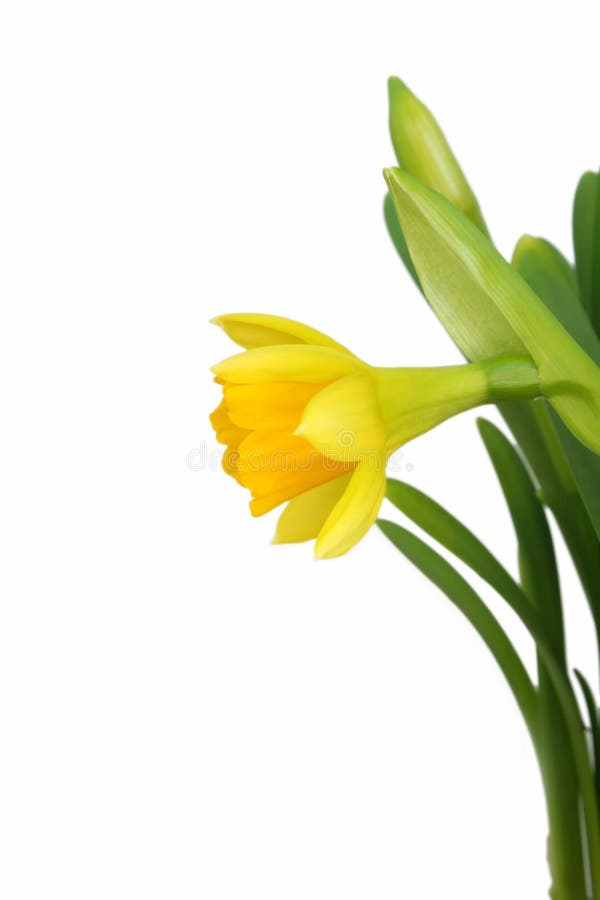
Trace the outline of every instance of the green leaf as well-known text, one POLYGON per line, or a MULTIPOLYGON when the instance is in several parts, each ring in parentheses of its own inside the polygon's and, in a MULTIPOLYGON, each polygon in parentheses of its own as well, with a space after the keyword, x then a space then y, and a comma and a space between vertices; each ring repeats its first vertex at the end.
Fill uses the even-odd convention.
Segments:
POLYGON ((592 171, 584 173, 577 186, 573 207, 573 238, 580 297, 583 306, 591 321, 592 315, 592 301, 594 257, 594 244, 596 228, 596 214, 599 176, 592 171))
POLYGON ((544 304, 597 365, 600 365, 600 340, 594 330, 581 304, 577 302, 576 286, 570 281, 565 269, 556 264, 556 256, 551 261, 547 248, 552 246, 542 239, 524 235, 518 242, 513 253, 512 264, 544 304))
POLYGON ((517 244, 513 256, 512 263, 523 276, 527 279, 523 268, 531 267, 559 278, 569 290, 573 297, 577 299, 579 289, 576 271, 574 267, 566 258, 557 247, 545 239, 524 235, 517 244))
POLYGON ((594 224, 592 254, 591 297, 591 321, 597 334, 600 336, 600 182, 597 181, 595 215, 594 224))
POLYGON ((540 375, 540 385, 563 420, 578 438, 596 452, 600 453, 600 369, 581 348, 544 304, 471 221, 440 195, 430 190, 407 173, 388 169, 385 175, 419 280, 430 303, 446 329, 469 359, 478 360, 492 356, 529 354, 535 362, 540 375))
POLYGON ((565 665, 564 629, 558 572, 552 539, 543 507, 536 494, 534 485, 516 449, 497 427, 485 419, 478 419, 478 428, 494 468, 507 503, 519 545, 519 557, 521 572, 526 593, 540 611, 550 632, 554 647, 558 649, 561 662, 565 665))
POLYGON ((580 493, 596 531, 597 536, 600 540, 600 462, 598 456, 586 449, 571 433, 557 417, 556 426, 562 443, 566 451, 580 493))
MULTIPOLYGON (((556 694, 543 664, 540 660, 540 695, 538 711, 538 731, 540 738, 538 754, 543 775, 555 850, 552 854, 552 868, 555 887, 569 885, 572 896, 583 896, 585 884, 583 864, 583 849, 580 841, 577 774, 571 757, 569 738, 556 694)), ((413 486, 401 482, 388 480, 386 496, 406 516, 470 567, 505 599, 518 615, 527 617, 530 599, 486 547, 458 520, 433 500, 413 486)), ((524 530, 539 528, 538 517, 542 519, 541 533, 532 530, 525 540, 534 547, 534 565, 538 562, 537 539, 549 539, 542 509, 525 472, 525 493, 534 510, 521 509, 526 505, 518 496, 512 503, 513 513, 524 530)), ((520 493, 524 473, 518 470, 515 477, 505 471, 510 489, 520 493)), ((544 589, 547 580, 542 567, 540 588, 544 589)), ((558 592, 558 583, 549 579, 552 592, 558 592)), ((552 545, 550 541, 549 554, 553 563, 552 545)), ((561 646, 558 656, 562 659, 564 652, 561 646)))
POLYGON ((507 680, 530 732, 534 745, 538 750, 537 725, 537 701, 535 689, 521 660, 508 637, 486 605, 461 575, 445 560, 425 543, 402 527, 390 521, 381 519, 377 521, 378 526, 394 545, 436 585, 441 589, 471 623, 487 645, 507 680))
MULTIPOLYGON (((503 631, 499 635, 496 629, 500 627, 481 599, 464 579, 447 561, 421 540, 403 528, 388 520, 378 520, 378 526, 394 545, 435 584, 439 587, 473 624, 487 643, 509 681, 533 735, 537 734, 537 726, 531 712, 528 688, 519 669, 522 664, 507 638, 503 631)), ((561 705, 573 753, 582 800, 589 853, 589 865, 593 891, 593 900, 600 900, 600 823, 594 782, 587 745, 577 702, 572 687, 563 667, 555 658, 555 652, 535 609, 529 606, 521 616, 521 620, 535 640, 546 665, 561 705)), ((534 737, 539 753, 540 749, 534 737)))
MULTIPOLYGON (((522 239, 518 244, 513 257, 513 263, 544 304, 548 307, 571 335, 596 363, 600 366, 600 342, 581 306, 574 301, 574 295, 560 278, 539 265, 538 240, 529 238, 524 244, 522 239)), ((600 539, 600 457, 583 447, 557 419, 556 430, 568 460, 579 492, 600 539)), ((595 568, 597 573, 600 562, 600 546, 595 554, 598 561, 595 568)), ((593 590, 598 597, 597 583, 593 590)))
POLYGON ((502 596, 519 616, 524 614, 524 608, 530 601, 509 573, 485 546, 466 526, 430 497, 412 485, 397 480, 387 479, 386 498, 416 525, 467 565, 502 596))
POLYGON ((580 495, 558 433, 559 430, 579 448, 586 450, 572 436, 557 416, 553 416, 545 401, 535 401, 526 405, 521 403, 501 404, 500 409, 541 487, 541 499, 552 512, 559 526, 572 557, 599 629, 600 625, 600 544, 589 514, 580 495))
POLYGON ((390 194, 386 193, 384 200, 384 218, 389 235, 403 263, 419 289, 421 289, 418 277, 407 246, 406 241, 396 214, 392 198, 390 194))
POLYGON ((596 788, 597 796, 600 803, 600 715, 597 703, 592 690, 589 684, 583 675, 579 670, 575 670, 575 674, 579 682, 586 704, 592 737, 592 741, 594 754, 596 788))
MULTIPOLYGON (((521 577, 523 589, 540 612, 552 635, 553 646, 560 648, 560 662, 566 671, 566 655, 559 581, 552 539, 542 504, 537 498, 534 486, 516 449, 492 423, 479 419, 479 429, 505 496, 518 540, 521 577)), ((550 823, 551 852, 550 857, 556 896, 585 896, 584 852, 579 831, 579 810, 576 767, 571 754, 570 738, 560 702, 543 656, 538 653, 540 716, 540 738, 543 746, 542 766, 550 823)))
MULTIPOLYGON (((558 459, 557 440, 569 461, 581 495, 558 497, 554 510, 582 580, 593 616, 599 647, 600 638, 600 546, 593 530, 590 513, 600 526, 600 458, 586 450, 571 434, 555 414, 551 420, 545 419, 546 446, 555 447, 554 456, 558 459), (582 497, 588 507, 577 509, 582 497)), ((547 674, 540 668, 540 728, 545 751, 543 768, 550 819, 555 845, 551 853, 557 883, 568 878, 581 886, 581 878, 577 865, 572 873, 573 860, 578 858, 578 852, 570 847, 571 836, 578 833, 577 812, 569 798, 574 792, 575 775, 568 761, 568 747, 566 729, 547 674)), ((520 241, 513 257, 513 263, 531 286, 567 329, 596 361, 600 361, 600 346, 573 288, 557 269, 555 261, 549 262, 544 241, 527 238, 520 241)), ((600 756, 594 746, 596 798, 600 801, 598 768, 600 756)))

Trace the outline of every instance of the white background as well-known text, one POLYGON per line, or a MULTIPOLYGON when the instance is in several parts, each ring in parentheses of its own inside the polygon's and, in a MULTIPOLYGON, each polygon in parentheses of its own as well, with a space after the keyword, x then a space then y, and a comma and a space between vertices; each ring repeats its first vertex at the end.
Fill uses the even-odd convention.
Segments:
MULTIPOLYGON (((275 519, 251 520, 243 492, 219 470, 207 416, 219 399, 207 368, 235 348, 206 321, 222 311, 266 311, 298 318, 332 334, 374 364, 425 365, 455 363, 460 356, 417 294, 391 248, 381 218, 382 168, 394 162, 387 133, 386 77, 398 73, 435 110, 468 174, 501 250, 508 254, 521 232, 546 235, 570 252, 570 204, 579 173, 598 164, 598 10, 596 2, 292 3, 25 2, 4 2, 0 16, 2 318, 0 337, 2 452, 2 592, 0 615, 0 894, 4 899, 389 900, 544 898, 547 890, 544 801, 525 728, 494 663, 466 622, 375 530, 341 561, 313 563, 311 547, 269 547, 275 519)), ((515 547, 503 502, 475 432, 473 415, 465 415, 404 448, 399 473, 461 515, 514 571, 515 547)), ((590 622, 569 566, 564 574, 573 658, 595 678, 590 622)), ((494 597, 489 598, 530 661, 530 644, 494 597)))

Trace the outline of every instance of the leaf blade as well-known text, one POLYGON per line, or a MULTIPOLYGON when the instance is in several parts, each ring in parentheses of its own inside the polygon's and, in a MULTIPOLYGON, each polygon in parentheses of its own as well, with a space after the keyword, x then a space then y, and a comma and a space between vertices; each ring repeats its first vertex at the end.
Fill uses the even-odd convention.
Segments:
MULTIPOLYGON (((530 239, 528 245, 518 244, 512 262, 539 298, 555 315, 565 328, 596 363, 600 366, 600 342, 581 306, 576 302, 573 294, 560 280, 544 269, 540 263, 534 240, 530 239)), ((553 414, 556 431, 571 469, 576 486, 600 541, 600 457, 590 451, 577 441, 559 419, 553 414)), ((600 608, 600 597, 597 602, 600 608)))
POLYGON ((468 566, 503 598, 517 614, 521 615, 523 607, 528 604, 528 599, 514 579, 485 546, 465 525, 429 496, 412 485, 388 478, 387 484, 386 497, 395 507, 426 533, 468 566))
POLYGON ((596 173, 590 171, 583 174, 577 186, 573 206, 573 217, 572 224, 576 266, 581 302, 591 320, 592 309, 593 236, 595 230, 596 208, 599 178, 596 173))
POLYGON ((537 707, 535 689, 525 668, 508 637, 486 605, 462 576, 439 554, 410 532, 397 524, 384 519, 378 519, 377 525, 387 538, 448 597, 470 622, 487 645, 507 680, 527 725, 535 745, 538 750, 537 707))
MULTIPOLYGON (((566 655, 560 586, 553 543, 543 507, 523 462, 516 449, 498 428, 486 420, 478 420, 479 429, 504 494, 518 540, 521 581, 524 591, 539 611, 552 636, 553 645, 558 648, 560 664, 566 676, 566 655)), ((579 897, 585 894, 584 851, 579 829, 578 777, 567 725, 555 686, 543 655, 538 649, 540 720, 540 737, 543 747, 542 768, 550 822, 550 838, 552 842, 551 863, 554 884, 558 897, 567 892, 579 897)))
MULTIPOLYGON (((578 706, 572 687, 562 666, 556 661, 552 647, 532 608, 531 613, 522 617, 522 621, 536 642, 547 666, 562 708, 570 740, 583 802, 584 817, 589 851, 589 859, 593 893, 593 900, 600 900, 600 822, 593 775, 578 706)), ((446 560, 419 538, 395 523, 385 520, 378 520, 378 526, 395 547, 402 553, 460 608, 466 596, 468 602, 476 597, 477 614, 481 612, 478 600, 491 617, 490 612, 466 581, 446 560)), ((537 730, 534 724, 532 733, 532 737, 537 730)), ((536 750, 541 750, 536 739, 536 750)))
POLYGON ((589 684, 583 675, 579 670, 575 669, 575 673, 581 688, 586 704, 592 737, 595 765, 595 778, 597 795, 600 803, 600 712, 596 703, 595 697, 589 684))
POLYGON ((557 564, 551 535, 542 505, 536 495, 535 488, 521 458, 512 444, 497 427, 487 420, 480 418, 477 422, 478 428, 503 492, 518 540, 521 569, 531 600, 540 611, 543 618, 549 625, 551 637, 564 666, 566 652, 561 598, 557 564))

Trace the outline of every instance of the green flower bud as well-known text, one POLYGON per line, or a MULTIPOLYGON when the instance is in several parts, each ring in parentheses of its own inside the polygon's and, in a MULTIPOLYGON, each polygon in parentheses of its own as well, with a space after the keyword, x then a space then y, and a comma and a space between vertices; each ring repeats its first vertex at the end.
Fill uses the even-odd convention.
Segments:
POLYGON ((487 229, 476 198, 438 123, 430 111, 409 89, 400 79, 393 77, 388 80, 390 113, 390 131, 395 153, 400 166, 431 188, 439 192, 466 215, 487 235, 487 229))

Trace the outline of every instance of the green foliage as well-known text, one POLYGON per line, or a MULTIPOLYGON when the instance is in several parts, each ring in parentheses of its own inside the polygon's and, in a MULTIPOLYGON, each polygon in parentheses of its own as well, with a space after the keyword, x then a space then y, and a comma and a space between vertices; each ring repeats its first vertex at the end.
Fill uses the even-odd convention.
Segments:
POLYGON ((559 249, 545 239, 525 236, 518 242, 510 266, 491 243, 478 203, 447 140, 432 113, 399 79, 390 79, 390 131, 399 168, 385 171, 389 192, 384 205, 387 228, 401 259, 451 337, 469 360, 476 361, 504 355, 529 355, 537 366, 544 399, 497 404, 517 442, 516 448, 491 422, 479 421, 479 428, 509 509, 518 545, 518 581, 468 528, 415 486, 388 480, 387 495, 393 506, 490 585, 515 612, 535 642, 538 659, 538 684, 534 691, 513 646, 483 600, 451 564, 419 538, 397 524, 383 520, 377 524, 393 544, 451 599, 481 635, 501 668, 526 720, 538 755, 547 799, 550 827, 550 860, 554 900, 586 900, 586 868, 591 879, 593 900, 600 900, 600 715, 594 693, 583 675, 576 670, 586 707, 592 754, 568 671, 560 580, 544 506, 552 512, 563 534, 588 599, 600 645, 600 175, 587 171, 578 184, 573 211, 574 267, 559 249), (585 841, 580 840, 579 809, 583 810, 585 841))
MULTIPOLYGON (((479 430, 493 465, 509 509, 518 543, 521 584, 528 597, 539 611, 546 626, 550 630, 557 660, 566 672, 566 653, 560 588, 553 543, 543 507, 537 496, 531 479, 516 449, 493 424, 485 420, 478 420, 479 430)), ((550 858, 555 892, 557 896, 585 897, 585 877, 584 854, 579 828, 579 800, 576 768, 570 752, 569 733, 555 688, 542 654, 538 651, 539 705, 539 723, 541 748, 541 764, 550 822, 551 850, 550 858)))
POLYGON ((596 331, 600 335, 600 192, 599 188, 600 176, 593 172, 586 172, 580 179, 575 195, 573 207, 573 237, 577 274, 581 303, 596 331))
POLYGON ((598 800, 600 803, 600 712, 592 689, 582 673, 578 670, 574 670, 583 693, 588 713, 594 757, 596 791, 598 800))

